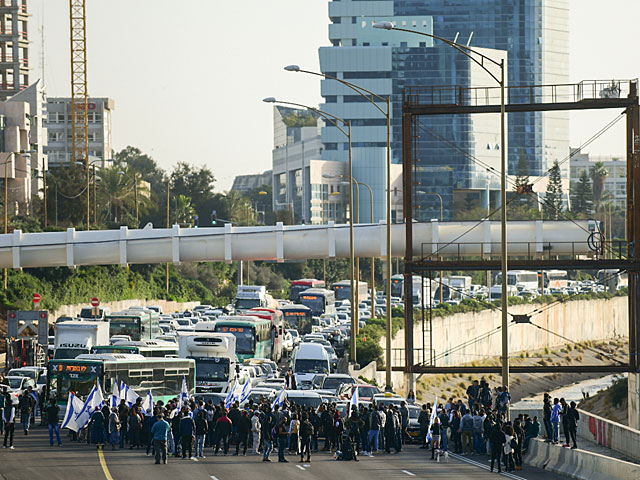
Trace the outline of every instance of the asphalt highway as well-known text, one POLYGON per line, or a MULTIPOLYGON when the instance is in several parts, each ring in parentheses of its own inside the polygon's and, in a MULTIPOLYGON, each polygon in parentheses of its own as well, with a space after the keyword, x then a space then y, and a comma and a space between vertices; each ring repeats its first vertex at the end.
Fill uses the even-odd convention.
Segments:
POLYGON ((167 465, 155 465, 153 457, 147 457, 144 450, 112 450, 108 445, 101 456, 95 447, 82 443, 70 442, 63 434, 63 446, 49 447, 47 430, 36 426, 27 437, 17 428, 13 450, 0 449, 0 480, 61 480, 76 479, 99 480, 172 480, 179 478, 198 480, 276 479, 281 480, 333 480, 412 479, 427 478, 431 480, 509 478, 513 480, 553 480, 567 478, 525 466, 523 470, 501 475, 489 472, 487 458, 483 456, 462 457, 451 454, 448 463, 436 463, 429 458, 427 452, 411 445, 405 446, 400 454, 377 454, 373 457, 360 456, 360 462, 347 462, 337 461, 327 453, 314 454, 310 463, 298 463, 299 457, 288 454, 289 464, 277 463, 277 454, 272 455, 272 463, 261 462, 261 456, 214 456, 211 449, 206 449, 205 454, 207 458, 196 461, 170 457, 167 465))

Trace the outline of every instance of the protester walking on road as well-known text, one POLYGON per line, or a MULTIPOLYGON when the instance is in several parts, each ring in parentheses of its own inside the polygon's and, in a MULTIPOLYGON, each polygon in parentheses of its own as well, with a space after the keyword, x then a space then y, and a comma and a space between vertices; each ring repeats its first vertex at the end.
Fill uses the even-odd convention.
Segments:
POLYGON ((161 459, 163 464, 167 464, 167 440, 171 427, 168 422, 164 420, 164 415, 160 412, 157 416, 157 420, 153 425, 151 429, 151 434, 153 438, 155 454, 155 464, 160 464, 161 459))
POLYGON ((491 464, 490 471, 493 472, 495 463, 497 460, 497 469, 498 473, 501 473, 501 456, 506 442, 506 438, 505 434, 502 429, 497 422, 493 427, 490 435, 491 447, 491 464))
POLYGON ((288 462, 285 457, 285 451, 287 443, 288 429, 286 423, 286 417, 283 417, 279 424, 278 431, 278 461, 281 463, 286 463, 288 462))
POLYGON ((19 407, 21 415, 21 422, 23 426, 24 435, 28 435, 30 427, 32 413, 35 407, 35 401, 33 397, 25 390, 22 394, 19 399, 19 407))
POLYGON ((228 454, 229 444, 229 438, 232 432, 233 425, 231 419, 227 415, 226 409, 224 409, 221 414, 221 415, 217 420, 216 430, 217 440, 214 452, 216 456, 222 443, 224 456, 228 454))
POLYGON ((251 429, 253 440, 253 453, 257 456, 259 453, 260 441, 261 437, 260 432, 261 434, 261 426, 259 412, 256 410, 251 418, 251 429))
POLYGON ((117 407, 113 407, 111 411, 108 418, 108 431, 109 435, 108 440, 112 447, 112 451, 116 449, 116 446, 119 442, 120 421, 117 407))
POLYGON ((3 448, 6 448, 14 449, 13 442, 15 427, 15 418, 16 410, 10 398, 6 402, 4 407, 2 421, 4 425, 4 437, 3 448), (9 438, 9 446, 7 447, 7 441, 9 438))
POLYGON ((310 462, 311 439, 314 433, 314 427, 310 421, 308 415, 305 413, 302 418, 302 421, 299 429, 301 442, 300 455, 300 461, 303 462, 304 461, 305 451, 306 453, 306 461, 310 462))
POLYGON ((189 415, 187 411, 181 419, 179 425, 179 431, 181 440, 182 448, 182 458, 184 459, 188 458, 193 460, 193 452, 192 447, 194 439, 195 428, 195 424, 193 419, 189 415))
POLYGON ((195 420, 195 427, 196 449, 196 458, 205 458, 204 453, 205 438, 208 430, 208 423, 206 419, 206 413, 203 409, 201 410, 197 410, 198 413, 195 420))
POLYGON ((56 404, 55 399, 51 399, 48 407, 46 411, 47 413, 47 419, 49 435, 50 446, 54 446, 54 439, 53 437, 55 433, 58 446, 62 445, 60 434, 59 416, 60 408, 56 404))

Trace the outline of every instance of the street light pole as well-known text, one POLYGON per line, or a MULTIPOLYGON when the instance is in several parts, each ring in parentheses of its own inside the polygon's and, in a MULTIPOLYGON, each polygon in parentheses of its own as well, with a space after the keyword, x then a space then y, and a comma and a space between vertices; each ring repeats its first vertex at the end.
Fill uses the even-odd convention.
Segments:
POLYGON ((508 261, 507 254, 507 223, 506 200, 506 177, 507 171, 505 146, 506 142, 505 107, 505 63, 503 57, 499 62, 469 47, 439 36, 419 31, 396 27, 392 22, 383 21, 374 24, 374 28, 389 30, 395 30, 429 37, 443 42, 457 50, 479 66, 493 78, 500 87, 501 93, 500 118, 501 144, 501 259, 502 285, 501 300, 502 322, 502 382, 504 387, 509 388, 509 355, 507 282, 508 261), (500 68, 500 79, 485 65, 485 61, 500 68))
MULTIPOLYGON (((278 101, 275 97, 265 97, 262 102, 294 106, 307 109, 316 113, 324 118, 335 126, 342 133, 348 138, 348 160, 349 176, 353 179, 352 159, 351 122, 319 109, 302 104, 291 102, 278 101), (347 127, 347 131, 338 124, 340 122, 347 127)), ((351 297, 351 335, 350 348, 352 360, 356 362, 356 350, 357 320, 355 317, 354 306, 355 301, 354 298, 355 293, 354 284, 354 244, 353 221, 353 185, 350 181, 350 216, 349 220, 350 234, 350 275, 351 297)))
MULTIPOLYGON (((167 181, 167 186, 166 209, 166 228, 169 229, 170 227, 170 185, 171 179, 170 181, 170 177, 167 181)), ((167 262, 165 272, 165 283, 166 293, 169 294, 169 262, 167 262)))
POLYGON ((391 323, 392 319, 391 314, 391 287, 392 265, 391 224, 391 109, 390 94, 385 97, 376 94, 360 86, 336 77, 322 73, 305 70, 301 69, 298 65, 289 65, 284 68, 287 71, 305 73, 336 81, 346 86, 357 93, 368 101, 381 113, 385 116, 386 120, 387 134, 386 171, 387 175, 386 190, 386 274, 386 354, 385 362, 386 372, 386 390, 391 390, 392 386, 391 373, 391 336, 392 332, 391 323), (376 99, 386 102, 386 112, 377 104, 376 99))

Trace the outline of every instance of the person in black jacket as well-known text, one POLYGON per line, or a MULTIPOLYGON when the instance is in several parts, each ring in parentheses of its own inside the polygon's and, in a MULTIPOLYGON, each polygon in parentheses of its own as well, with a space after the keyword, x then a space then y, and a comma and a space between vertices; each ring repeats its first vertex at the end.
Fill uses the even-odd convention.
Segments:
POLYGON ((577 449, 577 444, 576 440, 577 432, 577 425, 580 417, 574 401, 572 401, 567 411, 566 418, 566 427, 571 440, 573 443, 572 449, 577 449))
POLYGON ((304 455, 306 451, 307 460, 305 461, 310 462, 311 439, 315 431, 314 427, 310 421, 307 413, 304 413, 302 417, 302 421, 299 429, 301 441, 300 462, 304 462, 304 455))
POLYGON ((251 421, 248 415, 247 411, 243 410, 240 416, 239 416, 235 425, 237 428, 237 436, 236 451, 234 456, 238 456, 241 442, 244 446, 243 451, 243 456, 246 456, 247 449, 248 443, 249 432, 251 431, 251 421))
POLYGON ((60 447, 62 444, 60 434, 59 416, 60 408, 56 404, 55 399, 51 399, 49 405, 46 410, 47 414, 47 418, 49 434, 50 446, 54 446, 54 433, 55 433, 57 442, 60 447))
POLYGON ((493 472, 494 467, 494 463, 497 459, 497 468, 498 473, 501 473, 501 454, 503 450, 503 447, 506 441, 506 437, 503 431, 497 422, 493 427, 490 438, 491 442, 491 464, 490 471, 493 472))
POLYGON ((196 458, 205 458, 204 454, 205 438, 207 434, 208 428, 208 423, 206 419, 206 412, 203 408, 202 410, 198 410, 198 413, 195 419, 196 452, 196 458))

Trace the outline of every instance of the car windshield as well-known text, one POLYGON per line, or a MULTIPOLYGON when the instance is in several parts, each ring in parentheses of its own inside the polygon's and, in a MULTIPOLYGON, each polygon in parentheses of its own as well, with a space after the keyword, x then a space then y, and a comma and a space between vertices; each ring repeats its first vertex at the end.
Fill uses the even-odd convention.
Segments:
POLYGON ((355 380, 352 378, 343 377, 339 378, 334 378, 326 377, 323 385, 323 389, 334 390, 338 388, 341 384, 346 383, 355 383, 355 380))
POLYGON ((380 393, 378 388, 374 387, 364 386, 360 386, 362 387, 358 387, 358 396, 361 397, 371 398, 374 395, 380 393))
POLYGON ((35 371, 31 370, 30 370, 13 369, 9 371, 9 375, 12 376, 16 376, 29 377, 35 379, 37 375, 35 371))
POLYGON ((225 358, 204 358, 188 357, 190 358, 194 358, 196 362, 196 381, 226 380, 229 375, 229 360, 225 358))
POLYGON ((303 396, 297 397, 292 398, 288 398, 289 403, 306 407, 311 407, 315 409, 319 407, 322 403, 322 399, 318 397, 314 396, 308 396, 310 397, 303 396))
POLYGON ((306 359, 296 359, 295 364, 295 373, 303 374, 308 373, 328 373, 328 364, 326 360, 306 359))
POLYGON ((20 389, 24 380, 23 378, 9 378, 6 380, 8 380, 10 388, 15 389, 20 389))

